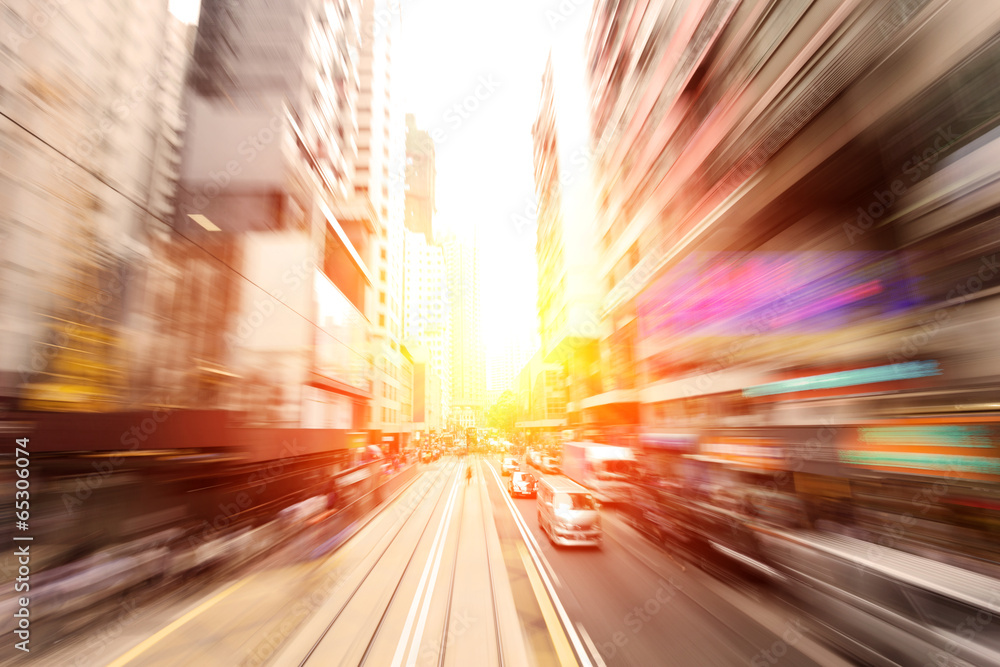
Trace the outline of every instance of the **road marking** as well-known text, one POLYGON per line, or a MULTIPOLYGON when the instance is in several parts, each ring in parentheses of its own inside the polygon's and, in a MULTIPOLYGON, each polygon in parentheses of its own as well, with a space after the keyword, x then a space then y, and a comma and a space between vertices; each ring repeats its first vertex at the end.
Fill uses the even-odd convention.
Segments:
MULTIPOLYGON (((407 616, 402 633, 391 663, 392 667, 400 667, 405 654, 410 642, 410 631, 423 594, 424 588, 432 565, 433 557, 429 557, 425 566, 407 616)), ((440 522, 431 547, 432 556, 441 537, 445 522, 449 518, 458 487, 458 478, 457 473, 452 482, 452 487, 440 522)))
POLYGON ((128 651, 106 667, 121 667, 131 661, 172 632, 208 609, 249 582, 250 578, 246 578, 222 591, 212 598, 190 611, 128 651))
POLYGON ((565 633, 562 629, 559 619, 534 566, 523 542, 518 542, 517 547, 529 579, 532 588, 538 602, 555 649, 561 665, 577 665, 573 652, 565 633))
MULTIPOLYGON (((407 661, 407 667, 414 667, 417 659, 422 642, 424 629, 427 619, 429 606, 434 593, 434 589, 447 539, 450 525, 454 512, 454 504, 448 514, 442 538, 438 545, 436 556, 432 553, 428 559, 434 561, 431 577, 427 584, 426 591, 414 634, 412 648, 407 661)), ((457 491, 455 497, 457 498, 457 491)))
MULTIPOLYGON (((514 508, 514 514, 515 522, 524 522, 524 527, 535 549, 546 569, 548 577, 554 582, 557 587, 562 588, 563 586, 555 571, 543 553, 541 548, 531 532, 519 511, 513 503, 513 501, 508 499, 509 505, 514 508)), ((498 478, 495 470, 490 466, 502 494, 506 494, 502 479, 498 478)), ((544 529, 539 526, 543 533, 544 529)))
POLYGON ((577 622, 576 625, 594 660, 597 666, 598 667, 606 667, 606 666, 599 652, 582 623, 577 622))
MULTIPOLYGON (((496 472, 491 465, 490 469, 499 487, 502 495, 509 508, 523 538, 523 543, 532 557, 538 573, 541 577, 550 598, 558 613, 566 633, 572 642, 578 659, 583 667, 592 667, 588 654, 578 634, 562 604, 542 563, 542 558, 538 546, 519 512, 511 500, 503 491, 503 486, 496 472)), ((533 568, 528 568, 530 574, 533 568)), ((522 543, 518 543, 519 548, 522 543)))

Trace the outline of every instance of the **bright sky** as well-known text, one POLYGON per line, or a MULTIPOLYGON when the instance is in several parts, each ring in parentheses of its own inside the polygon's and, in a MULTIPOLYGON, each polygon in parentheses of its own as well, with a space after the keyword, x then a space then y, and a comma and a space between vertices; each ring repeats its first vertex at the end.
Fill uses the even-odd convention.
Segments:
MULTIPOLYGON (((576 158, 585 149, 587 134, 584 38, 593 0, 512 0, 482 3, 465 0, 400 0, 402 19, 401 41, 394 56, 395 78, 407 111, 416 115, 417 125, 436 137, 437 195, 437 226, 475 237, 480 250, 482 329, 488 357, 499 353, 505 340, 537 335, 534 194, 531 128, 538 110, 542 75, 549 50, 553 51, 558 130, 564 171, 575 170, 571 175, 580 185, 587 177, 576 158)), ((196 23, 199 0, 170 0, 171 10, 184 21, 196 23)))
POLYGON ((197 23, 200 5, 200 0, 169 0, 169 10, 178 18, 182 21, 189 24, 197 23))
POLYGON ((554 49, 559 140, 566 146, 585 147, 587 100, 584 84, 584 35, 590 15, 592 0, 510 0, 500 3, 479 3, 466 0, 402 0, 402 32, 397 76, 409 112, 415 113, 418 126, 437 137, 437 224, 467 234, 476 233, 481 259, 483 334, 488 356, 498 353, 505 339, 537 331, 533 164, 531 128, 538 110, 542 75, 549 50, 554 49))

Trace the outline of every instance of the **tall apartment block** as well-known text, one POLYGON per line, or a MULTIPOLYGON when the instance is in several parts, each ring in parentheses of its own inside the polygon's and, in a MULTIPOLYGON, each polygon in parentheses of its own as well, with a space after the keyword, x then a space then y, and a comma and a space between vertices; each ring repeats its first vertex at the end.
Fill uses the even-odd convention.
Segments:
POLYGON ((598 355, 599 321, 596 314, 597 305, 593 275, 594 259, 591 240, 592 212, 587 174, 577 174, 567 178, 566 170, 576 168, 559 131, 556 83, 558 79, 550 54, 542 78, 542 87, 538 113, 532 130, 536 195, 538 201, 536 256, 538 267, 538 318, 543 362, 561 367, 568 424, 579 423, 583 400, 591 395, 598 384, 598 355))
POLYGON ((154 250, 171 216, 183 119, 179 112, 181 85, 189 60, 188 28, 171 15, 166 1, 56 3, 44 12, 27 0, 7 3, 0 24, 3 54, 0 58, 0 106, 8 118, 0 121, 0 143, 4 157, 0 173, 0 368, 0 402, 36 410, 99 411, 130 408, 151 401, 143 370, 156 314, 151 310, 149 281, 155 272, 154 250))
POLYGON ((485 407, 485 353, 481 332, 481 312, 478 255, 476 245, 451 235, 443 241, 448 290, 450 295, 451 345, 451 388, 449 420, 455 425, 462 427, 481 426, 483 422, 483 411, 485 407))
POLYGON ((175 233, 169 249, 177 280, 166 284, 161 294, 171 338, 168 358, 157 369, 160 384, 180 385, 191 404, 244 413, 247 423, 282 428, 324 429, 338 438, 367 427, 378 370, 372 361, 368 308, 373 298, 379 221, 368 208, 353 206, 359 135, 361 16, 359 5, 351 1, 253 0, 236 5, 220 0, 205 0, 202 5, 192 74, 186 102, 188 122, 175 233))
POLYGON ((406 182, 403 287, 403 336, 408 341, 417 341, 427 350, 428 358, 425 367, 435 376, 441 403, 433 408, 438 414, 445 413, 450 400, 451 360, 451 340, 450 295, 442 247, 436 243, 433 224, 435 183, 436 178, 434 144, 428 133, 417 128, 414 117, 407 114, 406 155, 406 182))

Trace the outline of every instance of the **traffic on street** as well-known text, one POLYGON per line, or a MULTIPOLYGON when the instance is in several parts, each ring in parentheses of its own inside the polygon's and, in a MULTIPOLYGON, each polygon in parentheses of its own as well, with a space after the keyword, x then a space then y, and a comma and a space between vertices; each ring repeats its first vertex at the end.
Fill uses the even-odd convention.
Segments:
POLYGON ((0 24, 0 534, 0 667, 327 667, 660 667, 1000 667, 1000 0, 85 0, 4 0, 0 24))

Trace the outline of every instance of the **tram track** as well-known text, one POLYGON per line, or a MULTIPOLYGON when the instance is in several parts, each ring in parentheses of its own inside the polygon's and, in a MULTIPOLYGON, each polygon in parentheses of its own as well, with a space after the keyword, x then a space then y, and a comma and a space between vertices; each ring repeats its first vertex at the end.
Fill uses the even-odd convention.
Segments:
MULTIPOLYGON (((413 502, 413 507, 409 514, 401 521, 392 536, 385 544, 378 556, 374 559, 359 581, 321 633, 313 642, 309 649, 299 662, 299 667, 303 667, 311 662, 314 656, 341 618, 344 612, 361 590, 371 579, 373 573, 407 525, 410 519, 419 509, 421 502, 413 502)), ((374 632, 368 642, 360 664, 364 664, 378 635, 389 609, 403 579, 413 560, 420 542, 431 523, 437 508, 449 487, 447 480, 453 476, 457 466, 453 466, 449 469, 442 469, 441 472, 446 480, 423 527, 416 545, 398 582, 374 632)), ((420 501, 426 498, 434 484, 430 484, 425 492, 419 497, 420 501)), ((441 478, 437 477, 435 483, 441 478)))

